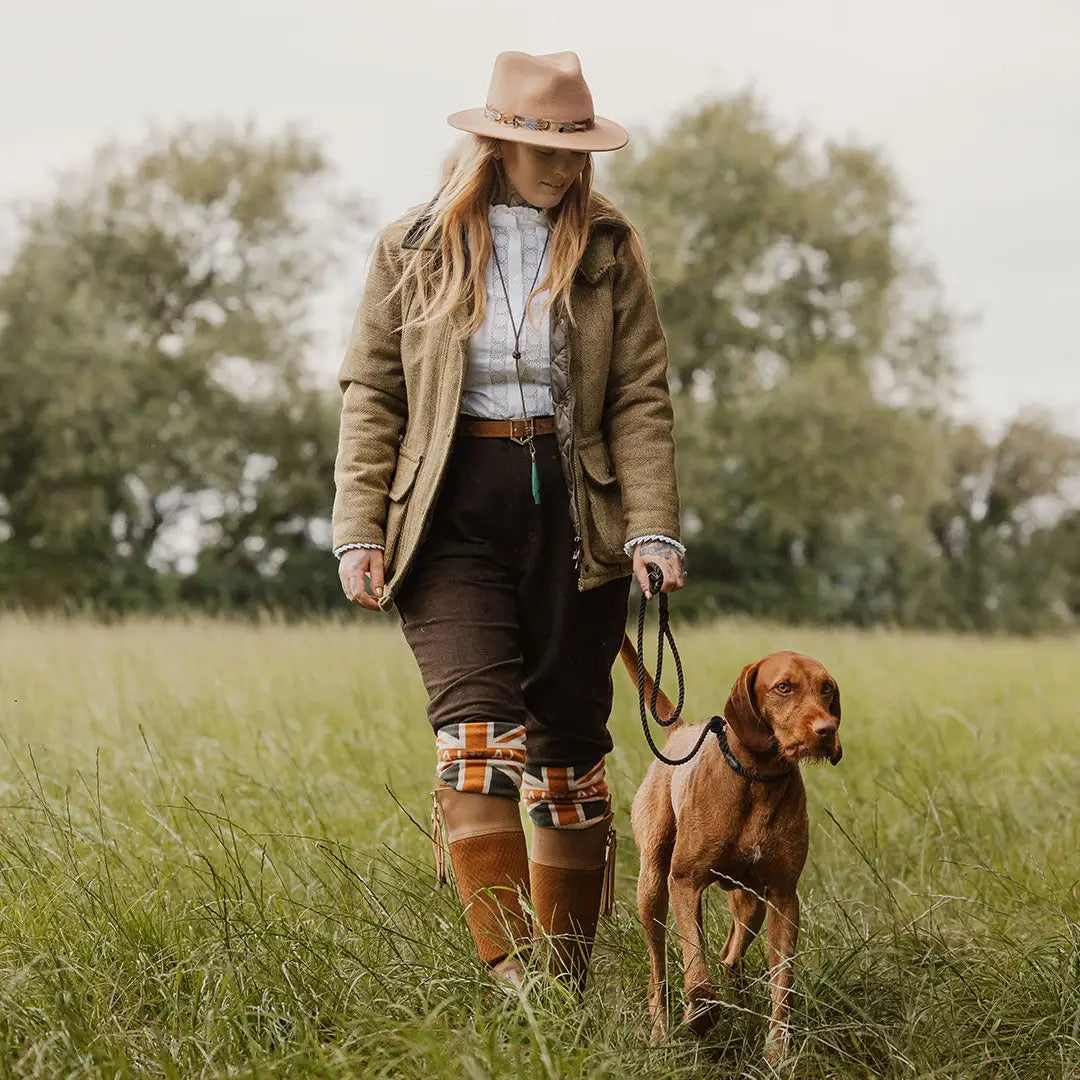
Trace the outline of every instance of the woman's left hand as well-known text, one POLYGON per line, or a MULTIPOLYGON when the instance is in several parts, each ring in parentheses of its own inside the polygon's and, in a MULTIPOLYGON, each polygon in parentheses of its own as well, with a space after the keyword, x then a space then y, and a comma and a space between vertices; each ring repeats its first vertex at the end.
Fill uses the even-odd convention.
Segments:
POLYGON ((672 592, 682 588, 685 584, 684 560, 678 549, 666 541, 656 540, 647 540, 639 543, 634 547, 633 562, 633 572, 643 593, 647 599, 651 599, 652 594, 648 578, 648 568, 650 564, 658 566, 664 574, 662 592, 672 592))

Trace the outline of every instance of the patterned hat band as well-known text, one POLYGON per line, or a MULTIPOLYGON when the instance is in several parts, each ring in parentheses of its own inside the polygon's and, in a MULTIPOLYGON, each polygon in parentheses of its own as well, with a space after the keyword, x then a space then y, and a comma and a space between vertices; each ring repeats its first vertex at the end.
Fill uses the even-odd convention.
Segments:
POLYGON ((523 116, 509 113, 505 113, 489 105, 485 105, 483 112, 485 118, 514 127, 519 127, 537 131, 551 131, 561 133, 571 133, 591 130, 595 126, 593 117, 578 121, 560 121, 523 116))

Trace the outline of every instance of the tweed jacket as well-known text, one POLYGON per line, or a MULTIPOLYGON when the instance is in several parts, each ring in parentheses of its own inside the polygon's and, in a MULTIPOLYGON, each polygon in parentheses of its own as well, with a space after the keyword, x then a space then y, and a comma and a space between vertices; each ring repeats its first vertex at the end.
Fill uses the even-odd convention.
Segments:
MULTIPOLYGON (((578 588, 584 590, 631 572, 631 562, 622 549, 626 540, 652 533, 679 539, 679 501, 675 469, 666 345, 648 276, 628 249, 625 228, 616 216, 596 216, 572 286, 573 325, 561 305, 551 311, 551 381, 557 439, 576 537, 574 559, 578 588)), ((425 533, 453 441, 467 360, 468 341, 459 313, 425 326, 400 327, 419 307, 411 284, 388 301, 410 248, 418 247, 425 223, 425 206, 407 213, 378 234, 366 284, 339 373, 342 402, 335 480, 332 547, 356 542, 384 546, 386 578, 381 604, 388 607, 425 533)))

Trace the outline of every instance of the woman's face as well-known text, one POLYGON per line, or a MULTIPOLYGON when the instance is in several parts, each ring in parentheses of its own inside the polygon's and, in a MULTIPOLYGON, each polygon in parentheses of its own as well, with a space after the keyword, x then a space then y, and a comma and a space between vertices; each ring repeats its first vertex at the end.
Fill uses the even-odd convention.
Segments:
POLYGON ((587 159, 587 152, 536 146, 503 139, 501 156, 509 184, 529 203, 538 208, 551 208, 558 204, 575 179, 581 174, 587 159))

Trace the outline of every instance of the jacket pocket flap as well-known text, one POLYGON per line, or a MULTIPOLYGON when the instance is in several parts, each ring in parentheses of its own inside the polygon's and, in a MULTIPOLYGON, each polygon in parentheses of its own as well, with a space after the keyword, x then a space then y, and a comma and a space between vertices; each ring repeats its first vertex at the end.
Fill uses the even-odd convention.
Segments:
POLYGON ((584 470, 591 480, 600 485, 614 484, 617 479, 612 467, 607 447, 603 441, 597 441, 580 447, 578 453, 584 470))
POLYGON ((400 501, 411 489, 423 455, 411 450, 404 445, 399 446, 397 466, 389 490, 389 498, 393 501, 400 501))

